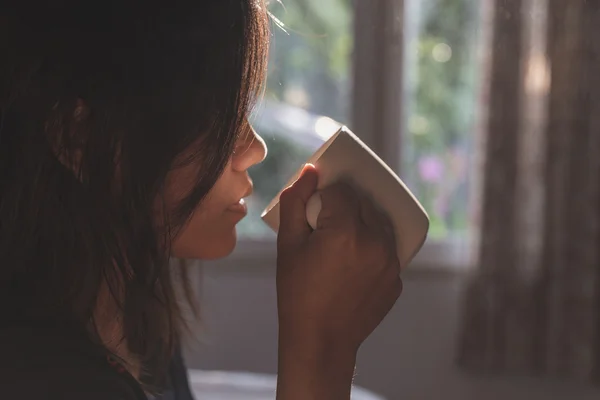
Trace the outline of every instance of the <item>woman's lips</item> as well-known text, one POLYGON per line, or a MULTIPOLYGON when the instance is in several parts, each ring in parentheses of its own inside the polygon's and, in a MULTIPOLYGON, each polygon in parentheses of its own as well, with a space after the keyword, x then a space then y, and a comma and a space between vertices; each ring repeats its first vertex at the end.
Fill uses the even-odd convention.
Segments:
POLYGON ((244 197, 238 201, 238 202, 231 205, 227 208, 227 210, 233 212, 243 214, 247 214, 248 210, 244 197))
POLYGON ((252 181, 249 180, 246 190, 238 201, 229 206, 227 209, 229 211, 244 215, 245 216, 248 212, 248 208, 245 199, 251 196, 253 192, 253 188, 252 181))

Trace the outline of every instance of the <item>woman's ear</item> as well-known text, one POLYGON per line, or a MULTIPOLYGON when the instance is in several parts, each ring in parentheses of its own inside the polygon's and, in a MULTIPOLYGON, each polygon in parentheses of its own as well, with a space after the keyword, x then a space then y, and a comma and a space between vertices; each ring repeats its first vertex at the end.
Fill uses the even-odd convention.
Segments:
POLYGON ((72 171, 79 180, 81 176, 83 153, 87 136, 87 123, 90 115, 90 111, 87 105, 82 99, 78 98, 73 106, 65 110, 57 103, 54 108, 54 115, 46 126, 46 133, 53 152, 59 162, 68 169, 72 171))

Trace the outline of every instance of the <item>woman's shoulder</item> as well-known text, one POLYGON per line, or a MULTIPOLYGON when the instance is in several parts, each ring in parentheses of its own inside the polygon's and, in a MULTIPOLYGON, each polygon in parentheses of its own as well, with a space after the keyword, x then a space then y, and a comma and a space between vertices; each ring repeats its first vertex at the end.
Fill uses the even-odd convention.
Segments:
POLYGON ((0 389, 4 397, 35 400, 48 399, 73 399, 102 400, 106 399, 129 400, 145 400, 146 396, 132 377, 112 365, 91 343, 66 330, 54 327, 16 325, 18 326, 0 327, 0 353, 2 357, 2 374, 0 374, 0 389))

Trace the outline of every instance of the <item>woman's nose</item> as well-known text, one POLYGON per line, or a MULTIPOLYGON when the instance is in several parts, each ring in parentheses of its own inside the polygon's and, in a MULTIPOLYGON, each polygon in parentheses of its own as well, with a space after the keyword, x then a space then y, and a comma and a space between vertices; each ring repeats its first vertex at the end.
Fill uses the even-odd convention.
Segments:
POLYGON ((234 170, 241 172, 248 170, 251 167, 263 161, 267 154, 267 148, 264 141, 249 124, 248 129, 246 134, 241 135, 236 144, 232 160, 232 165, 234 170))

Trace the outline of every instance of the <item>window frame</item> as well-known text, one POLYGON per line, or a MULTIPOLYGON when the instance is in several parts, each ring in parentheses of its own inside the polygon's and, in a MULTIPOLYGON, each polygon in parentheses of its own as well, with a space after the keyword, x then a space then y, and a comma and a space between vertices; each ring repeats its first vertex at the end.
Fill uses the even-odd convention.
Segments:
MULTIPOLYGON (((351 66, 353 86, 351 107, 350 128, 387 163, 399 170, 401 165, 402 145, 404 92, 403 88, 404 70, 404 22, 405 0, 355 0, 353 29, 354 47, 351 66)), ((476 248, 468 238, 448 238, 440 239, 428 239, 419 253, 411 263, 410 271, 442 273, 461 273, 467 270, 473 255, 471 250, 476 248)), ((274 238, 241 238, 233 253, 226 259, 208 262, 204 265, 217 266, 226 270, 245 270, 255 274, 261 270, 274 268, 276 257, 276 244, 274 238)))

